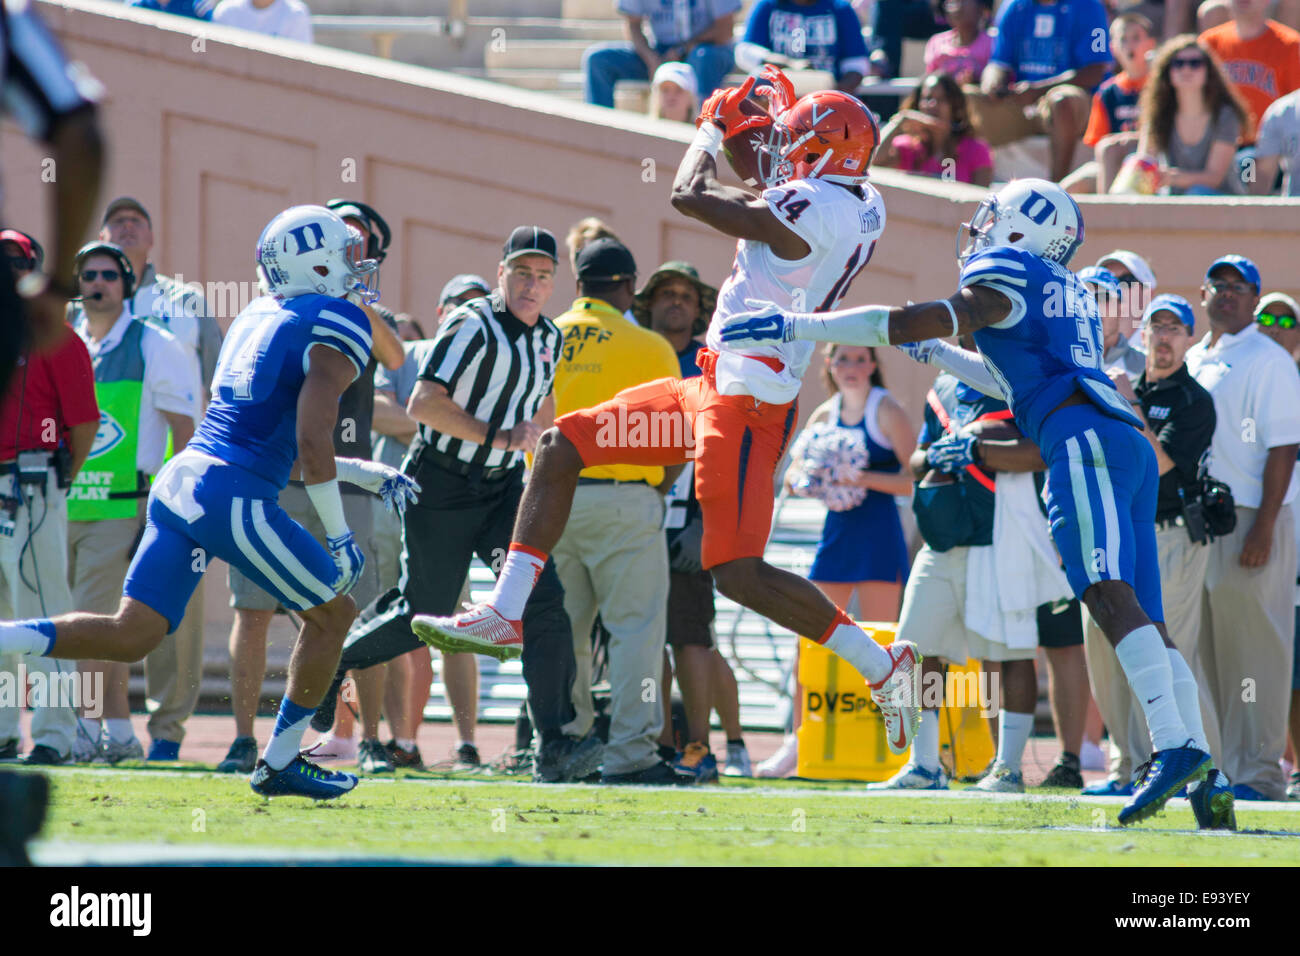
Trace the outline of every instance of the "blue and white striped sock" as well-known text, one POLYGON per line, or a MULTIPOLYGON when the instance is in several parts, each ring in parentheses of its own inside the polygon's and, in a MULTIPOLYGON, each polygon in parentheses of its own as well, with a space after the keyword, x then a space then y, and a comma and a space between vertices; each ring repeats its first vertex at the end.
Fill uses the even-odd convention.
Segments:
POLYGON ((263 754, 263 758, 271 768, 278 771, 288 766, 298 755, 303 737, 315 708, 308 708, 296 704, 286 697, 282 700, 271 739, 263 754))
POLYGON ((47 656, 54 645, 56 633, 54 623, 49 619, 29 619, 0 624, 0 653, 15 653, 47 656))

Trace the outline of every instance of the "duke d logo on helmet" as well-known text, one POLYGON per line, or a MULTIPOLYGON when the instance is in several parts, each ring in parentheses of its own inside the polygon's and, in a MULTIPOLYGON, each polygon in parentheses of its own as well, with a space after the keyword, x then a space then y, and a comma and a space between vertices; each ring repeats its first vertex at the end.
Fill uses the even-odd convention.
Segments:
POLYGON ((311 222, 297 228, 290 230, 289 235, 293 237, 297 245, 296 254, 300 255, 323 248, 325 244, 325 238, 322 226, 316 222, 311 222))

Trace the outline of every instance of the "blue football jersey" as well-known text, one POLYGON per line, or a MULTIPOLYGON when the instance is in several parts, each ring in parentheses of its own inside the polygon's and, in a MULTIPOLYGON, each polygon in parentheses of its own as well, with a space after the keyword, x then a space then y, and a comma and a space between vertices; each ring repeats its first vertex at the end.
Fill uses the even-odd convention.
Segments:
POLYGON ((959 281, 962 288, 979 285, 998 290, 1012 302, 1012 313, 1001 323, 975 331, 974 338, 988 368, 1001 387, 1022 433, 1039 445, 1042 424, 1047 415, 1076 390, 1082 390, 1102 412, 1140 428, 1142 424, 1102 370, 1102 338, 1099 308, 1089 289, 1062 265, 1013 246, 999 246, 980 251, 967 260, 959 281))
POLYGON ((339 298, 310 294, 281 301, 266 295, 251 302, 233 322, 221 349, 211 391, 211 403, 189 446, 264 477, 283 489, 297 455, 296 415, 299 395, 307 373, 309 351, 316 345, 326 345, 347 355, 360 375, 368 363, 371 350, 370 324, 364 312, 357 306, 339 298))

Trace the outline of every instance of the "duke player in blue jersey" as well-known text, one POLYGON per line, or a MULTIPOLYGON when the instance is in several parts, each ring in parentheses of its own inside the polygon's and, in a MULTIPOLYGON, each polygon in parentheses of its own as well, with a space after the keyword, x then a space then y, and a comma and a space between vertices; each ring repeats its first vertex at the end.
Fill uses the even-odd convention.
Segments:
POLYGON ((68 659, 139 661, 177 627, 210 559, 223 558, 302 617, 302 626, 290 661, 287 685, 272 737, 249 782, 257 793, 329 799, 350 791, 358 783, 354 775, 322 770, 298 754, 302 736, 332 679, 346 632, 358 611, 348 593, 360 576, 365 560, 345 520, 337 482, 346 480, 380 495, 390 507, 404 508, 419 489, 413 480, 382 464, 334 457, 332 435, 341 394, 367 365, 371 348, 370 320, 360 303, 372 301, 376 261, 362 259, 363 240, 335 214, 320 206, 297 206, 280 213, 262 232, 257 249, 258 273, 268 294, 254 300, 235 319, 221 349, 207 413, 189 444, 159 471, 149 497, 145 532, 127 574, 122 601, 115 615, 76 614, 0 625, 0 652, 23 652, 68 659), (328 536, 326 548, 277 506, 277 495, 287 484, 295 459, 328 536))
MULTIPOLYGON (((1038 445, 1048 466, 1047 500, 1052 533, 1073 589, 1111 641, 1148 722, 1154 754, 1130 803, 1118 815, 1122 826, 1153 816, 1185 784, 1201 827, 1235 828, 1232 794, 1223 775, 1213 768, 1204 734, 1195 678, 1164 630, 1154 524, 1158 479, 1156 459, 1138 418, 1102 370, 1102 339, 1098 306, 1087 288, 1065 267, 1085 236, 1078 204, 1056 184, 1033 179, 1016 181, 987 197, 964 228, 968 242, 959 251, 960 289, 948 299, 900 307, 871 306, 818 314, 784 314, 764 303, 752 303, 755 311, 731 318, 721 336, 736 345, 798 339, 867 346, 902 345, 915 358, 941 366, 986 393, 1007 399, 1021 432, 1038 445), (972 332, 979 352, 968 352, 937 339, 972 332)), ((962 465, 975 461, 974 436, 952 435, 930 449, 962 465)))

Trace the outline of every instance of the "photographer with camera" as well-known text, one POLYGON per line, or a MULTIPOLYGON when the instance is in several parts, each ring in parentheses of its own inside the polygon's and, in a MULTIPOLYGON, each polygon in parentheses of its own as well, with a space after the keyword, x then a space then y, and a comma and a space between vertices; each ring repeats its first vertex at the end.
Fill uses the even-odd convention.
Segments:
POLYGON ((1292 503, 1300 487, 1294 470, 1300 441, 1300 374, 1288 353, 1260 333, 1254 317, 1262 286, 1257 265, 1240 255, 1226 255, 1211 263, 1202 290, 1202 304, 1210 321, 1210 334, 1186 353, 1189 372, 1213 397, 1219 424, 1211 448, 1211 470, 1230 486, 1237 505, 1235 530, 1212 542, 1205 584, 1206 609, 1200 644, 1223 738, 1224 760, 1219 766, 1233 782, 1236 799, 1284 799, 1285 785, 1279 761, 1285 746, 1293 661, 1293 597, 1297 558, 1292 503))
MULTIPOLYGON (((1210 557, 1209 536, 1202 505, 1200 464, 1216 431, 1216 411, 1213 397, 1190 375, 1184 358, 1192 344, 1195 315, 1189 303, 1177 295, 1158 295, 1142 315, 1141 330, 1146 355, 1145 369, 1134 387, 1122 365, 1108 371, 1121 395, 1130 401, 1146 422, 1145 435, 1155 450, 1160 476, 1155 523, 1162 596, 1169 638, 1192 668, 1201 691, 1201 708, 1206 735, 1217 766, 1224 767, 1215 709, 1197 650, 1202 614, 1201 594, 1210 557)), ((1107 643, 1090 641, 1086 644, 1094 695, 1116 751, 1106 789, 1091 792, 1124 795, 1131 793, 1133 770, 1150 756, 1150 740, 1140 703, 1134 700, 1113 649, 1107 643)), ((1096 628, 1084 609, 1086 629, 1096 628)))
MULTIPOLYGON (((76 335, 65 335, 53 349, 44 353, 26 347, 19 357, 17 370, 0 400, 0 619, 52 616, 74 610, 68 581, 67 518, 66 489, 91 450, 100 419, 90 355, 84 342, 76 335)), ((28 764, 55 765, 68 760, 76 730, 76 716, 70 702, 51 699, 34 704, 31 731, 34 747, 21 759, 28 764)), ((25 233, 10 228, 0 232, 0 250, 16 282, 38 270, 43 255, 39 244, 25 233)), ((75 675, 76 663, 33 656, 22 657, 0 656, 0 671, 39 673, 54 687, 51 674, 75 675)), ((18 756, 21 701, 16 706, 0 702, 0 759, 18 756)))

